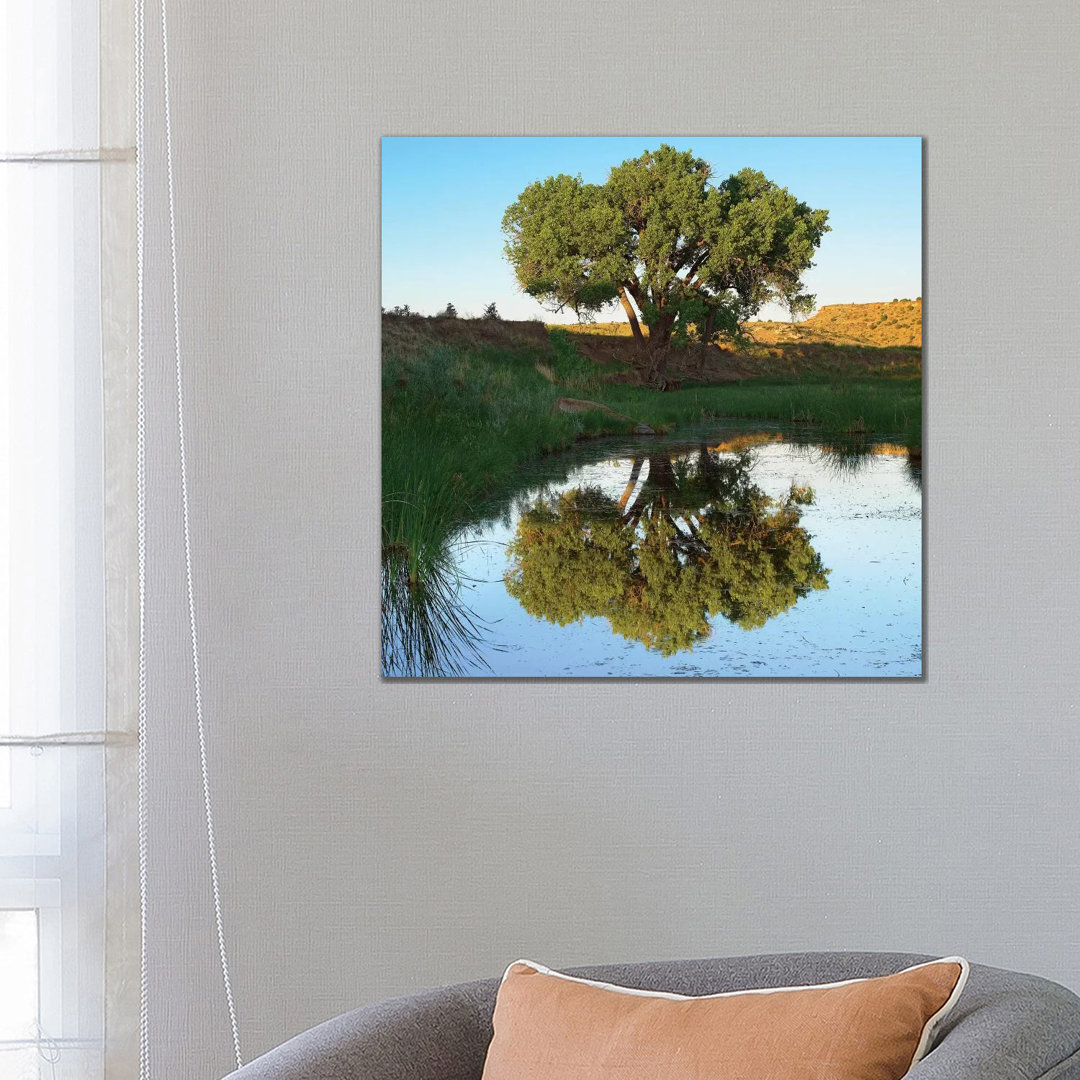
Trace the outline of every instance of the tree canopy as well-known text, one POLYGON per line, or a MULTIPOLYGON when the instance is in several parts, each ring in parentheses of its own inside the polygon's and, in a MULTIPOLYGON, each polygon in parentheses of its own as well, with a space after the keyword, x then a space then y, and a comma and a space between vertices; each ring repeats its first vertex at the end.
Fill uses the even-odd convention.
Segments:
POLYGON ((662 370, 666 346, 696 340, 707 343, 721 333, 733 334, 771 298, 803 311, 814 303, 801 281, 826 231, 828 211, 813 209, 754 169, 746 168, 713 185, 711 165, 691 153, 665 145, 612 168, 605 184, 586 184, 580 176, 558 175, 530 184, 504 213, 505 252, 524 291, 555 310, 571 309, 583 319, 619 301, 636 338, 662 370))
POLYGON ((631 502, 643 460, 635 461, 622 499, 615 500, 596 488, 571 489, 554 499, 540 499, 522 515, 508 551, 512 562, 505 576, 507 591, 531 614, 562 626, 589 616, 606 618, 614 632, 669 656, 711 636, 710 617, 719 615, 745 629, 757 629, 811 591, 827 588, 827 573, 800 522, 800 507, 812 501, 812 492, 795 487, 781 500, 773 500, 749 480, 750 455, 725 458, 702 447, 695 459, 649 456, 647 479, 631 502))

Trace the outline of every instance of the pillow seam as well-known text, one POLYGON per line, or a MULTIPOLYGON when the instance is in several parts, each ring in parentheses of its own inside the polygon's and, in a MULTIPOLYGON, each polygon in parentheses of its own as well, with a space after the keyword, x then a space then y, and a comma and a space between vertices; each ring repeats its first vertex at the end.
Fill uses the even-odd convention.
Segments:
POLYGON ((970 964, 964 957, 952 956, 904 970, 906 971, 917 970, 922 967, 929 967, 935 963, 958 962, 961 969, 958 979, 946 1000, 935 1014, 929 1018, 923 1026, 909 1069, 922 1060, 930 1053, 933 1043, 941 1026, 955 1008, 967 984, 970 973, 970 964))
MULTIPOLYGON (((620 985, 567 973, 524 958, 511 962, 504 971, 499 983, 505 982, 512 968, 519 965, 530 968, 538 974, 557 978, 629 995, 674 1000, 696 1000, 728 998, 744 995, 762 995, 820 989, 833 989, 907 973, 942 963, 957 963, 962 967, 959 982, 966 983, 970 965, 966 958, 956 955, 952 955, 922 962, 884 976, 863 976, 826 983, 797 984, 726 991, 703 995, 686 995, 670 992, 648 990, 620 985)), ((955 989, 950 994, 950 998, 959 996, 955 989)))

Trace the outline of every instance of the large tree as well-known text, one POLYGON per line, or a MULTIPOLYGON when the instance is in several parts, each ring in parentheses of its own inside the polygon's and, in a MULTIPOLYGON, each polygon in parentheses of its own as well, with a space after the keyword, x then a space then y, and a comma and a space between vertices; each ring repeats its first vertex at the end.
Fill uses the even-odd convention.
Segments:
POLYGON ((580 317, 590 317, 615 302, 621 304, 634 336, 648 359, 651 377, 662 380, 669 346, 695 340, 706 344, 721 333, 733 334, 771 298, 803 308, 812 301, 801 280, 826 230, 828 211, 813 209, 754 169, 744 169, 715 185, 710 164, 688 152, 663 145, 613 168, 605 184, 586 184, 580 178, 561 174, 530 184, 504 214, 505 251, 523 290, 555 310, 571 309, 580 317))

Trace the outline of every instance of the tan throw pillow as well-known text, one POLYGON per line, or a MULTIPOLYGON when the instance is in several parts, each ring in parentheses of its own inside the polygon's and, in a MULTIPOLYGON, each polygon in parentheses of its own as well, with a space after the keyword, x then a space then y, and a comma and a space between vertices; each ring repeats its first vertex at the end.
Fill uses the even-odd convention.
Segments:
POLYGON ((968 963, 956 956, 920 965, 889 976, 815 986, 742 991, 695 998, 623 988, 567 976, 524 960, 509 966, 498 993, 494 1015, 494 1033, 482 1080, 897 1080, 928 1052, 934 1029, 953 1007, 968 977, 968 963))

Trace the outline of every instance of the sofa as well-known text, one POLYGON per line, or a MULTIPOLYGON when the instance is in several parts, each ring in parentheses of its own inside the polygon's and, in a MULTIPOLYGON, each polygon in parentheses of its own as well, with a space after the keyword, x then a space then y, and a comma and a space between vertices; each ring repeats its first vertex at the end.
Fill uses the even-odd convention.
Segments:
MULTIPOLYGON (((499 979, 494 978, 435 989, 356 1009, 302 1033, 229 1075, 228 1080, 481 1080, 486 1052, 492 1037, 492 1016, 499 979)), ((1080 1080, 1080 999, 1060 985, 1038 977, 972 963, 966 987, 940 1029, 931 1052, 908 1072, 909 1080, 1080 1080)), ((626 964, 570 969, 571 974, 623 986, 694 996, 765 987, 807 985, 891 974, 933 958, 910 954, 858 952, 818 952, 626 964)))

